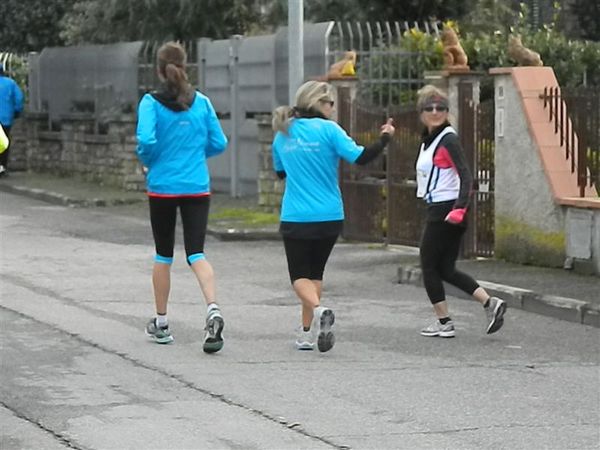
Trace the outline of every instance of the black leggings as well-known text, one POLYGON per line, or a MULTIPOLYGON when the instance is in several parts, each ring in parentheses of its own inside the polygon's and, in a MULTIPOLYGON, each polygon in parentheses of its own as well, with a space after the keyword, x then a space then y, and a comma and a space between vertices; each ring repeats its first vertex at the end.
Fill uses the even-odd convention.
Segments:
MULTIPOLYGON (((190 260, 191 255, 202 255, 203 259, 205 237, 206 233, 210 200, 210 196, 192 197, 176 197, 170 198, 149 196, 150 217, 157 257, 172 259, 174 251, 175 233, 177 214, 177 210, 179 206, 183 228, 184 244, 188 263, 195 262, 190 260)), ((169 262, 165 260, 161 262, 169 262)))
POLYGON ((480 286, 470 275, 456 270, 455 265, 459 252, 461 240, 466 228, 443 222, 427 222, 420 245, 420 256, 424 285, 430 301, 434 304, 445 300, 445 292, 442 280, 452 284, 470 295, 480 286))
POLYGON ((301 278, 306 278, 312 280, 322 280, 326 263, 337 239, 337 236, 328 237, 317 239, 296 239, 283 236, 283 241, 288 264, 288 269, 291 282, 301 278))

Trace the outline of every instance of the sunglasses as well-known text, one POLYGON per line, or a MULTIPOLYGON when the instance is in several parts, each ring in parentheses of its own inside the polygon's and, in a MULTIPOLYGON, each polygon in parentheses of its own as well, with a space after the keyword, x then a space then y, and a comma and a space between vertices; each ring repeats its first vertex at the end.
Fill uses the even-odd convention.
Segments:
POLYGON ((423 111, 428 112, 433 112, 434 110, 438 112, 446 112, 449 110, 448 107, 444 106, 436 105, 432 105, 434 106, 427 106, 423 108, 423 111))

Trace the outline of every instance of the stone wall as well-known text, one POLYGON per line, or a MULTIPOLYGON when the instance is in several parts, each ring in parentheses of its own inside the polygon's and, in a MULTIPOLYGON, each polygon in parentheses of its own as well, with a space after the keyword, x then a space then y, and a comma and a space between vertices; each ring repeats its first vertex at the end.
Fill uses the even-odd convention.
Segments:
POLYGON ((11 149, 11 168, 49 173, 64 176, 77 176, 87 181, 100 183, 130 190, 144 190, 145 186, 142 168, 136 157, 135 117, 127 115, 110 119, 99 127, 92 116, 87 114, 74 114, 62 117, 59 130, 50 130, 48 116, 43 113, 28 113, 15 125, 14 145, 11 149))
POLYGON ((285 182, 279 179, 275 173, 273 168, 272 151, 272 143, 274 135, 272 128, 270 115, 262 115, 257 117, 258 129, 258 138, 260 147, 259 152, 259 165, 258 188, 259 197, 258 200, 259 207, 266 212, 280 212, 281 199, 284 189, 285 182))

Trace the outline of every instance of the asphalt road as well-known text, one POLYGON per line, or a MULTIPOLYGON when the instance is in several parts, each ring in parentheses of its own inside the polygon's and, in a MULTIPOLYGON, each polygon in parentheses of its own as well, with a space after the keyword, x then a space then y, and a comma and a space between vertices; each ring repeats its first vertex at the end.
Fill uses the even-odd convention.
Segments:
POLYGON ((167 347, 154 344, 145 338, 142 327, 153 312, 150 276, 153 250, 149 226, 143 208, 72 209, 0 193, 0 320, 2 324, 0 407, 0 449, 178 449, 387 448, 426 449, 589 449, 600 447, 599 329, 515 310, 507 312, 505 327, 495 335, 485 336, 482 309, 472 301, 449 298, 458 338, 446 340, 421 337, 417 331, 431 319, 431 309, 421 288, 395 284, 398 253, 377 246, 346 244, 336 246, 325 275, 324 303, 336 311, 338 344, 327 354, 294 351, 292 343, 301 310, 290 290, 282 247, 279 242, 221 242, 209 236, 205 250, 217 273, 219 301, 226 320, 225 346, 222 352, 207 356, 201 349, 204 308, 197 285, 185 263, 182 247, 176 249, 169 316, 175 342, 167 347))

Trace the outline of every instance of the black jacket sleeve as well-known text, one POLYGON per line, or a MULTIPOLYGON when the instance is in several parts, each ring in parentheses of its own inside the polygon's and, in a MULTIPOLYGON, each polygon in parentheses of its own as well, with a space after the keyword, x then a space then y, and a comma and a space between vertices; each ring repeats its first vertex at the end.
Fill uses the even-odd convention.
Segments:
POLYGON ((383 151, 386 146, 391 140, 391 136, 387 133, 383 133, 380 137, 379 140, 367 147, 365 147, 363 151, 356 160, 355 163, 361 165, 365 165, 373 160, 383 151))
POLYGON ((459 195, 454 205, 454 209, 465 208, 469 207, 471 193, 473 185, 473 178, 467 162, 461 145, 458 136, 453 133, 444 136, 439 146, 444 146, 447 150, 460 178, 460 186, 459 195))

